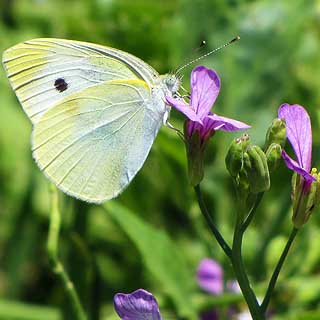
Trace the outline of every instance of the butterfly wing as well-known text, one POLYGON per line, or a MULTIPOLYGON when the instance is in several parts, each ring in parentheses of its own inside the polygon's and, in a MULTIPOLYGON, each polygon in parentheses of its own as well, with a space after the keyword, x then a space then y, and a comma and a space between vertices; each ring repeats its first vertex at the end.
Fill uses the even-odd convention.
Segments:
POLYGON ((66 193, 86 201, 98 203, 116 196, 126 187, 141 167, 145 160, 161 124, 162 112, 155 113, 148 108, 154 104, 151 100, 151 89, 146 82, 139 80, 116 80, 107 82, 84 89, 65 98, 45 113, 34 127, 33 138, 33 155, 39 166, 47 176, 51 180, 66 193))
POLYGON ((58 39, 47 39, 35 39, 21 43, 7 50, 3 55, 3 64, 11 84, 17 96, 25 111, 33 123, 36 123, 46 111, 62 101, 72 93, 79 92, 86 88, 112 80, 131 79, 139 79, 144 80, 150 87, 158 76, 154 69, 138 58, 128 53, 115 49, 84 42, 58 39))

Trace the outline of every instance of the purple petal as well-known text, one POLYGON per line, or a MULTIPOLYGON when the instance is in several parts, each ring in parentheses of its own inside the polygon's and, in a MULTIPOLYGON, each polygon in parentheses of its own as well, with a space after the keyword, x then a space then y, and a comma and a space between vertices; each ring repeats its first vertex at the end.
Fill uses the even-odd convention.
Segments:
POLYGON ((233 131, 241 130, 250 128, 250 126, 242 122, 232 119, 214 114, 209 114, 205 119, 209 118, 212 126, 216 129, 213 130, 233 131))
POLYGON ((191 93, 190 104, 197 114, 201 119, 208 114, 212 107, 219 93, 220 89, 220 80, 218 74, 213 70, 208 69, 203 66, 199 66, 194 68, 191 75, 191 93))
POLYGON ((132 293, 128 294, 119 293, 114 296, 114 306, 117 313, 122 320, 161 320, 160 312, 158 306, 157 302, 155 298, 152 294, 147 291, 142 289, 138 289, 132 293))
POLYGON ((207 311, 201 314, 200 319, 203 320, 219 320, 219 314, 218 310, 212 309, 214 310, 208 311, 207 311))
POLYGON ((289 156, 283 149, 282 151, 282 157, 284 160, 287 167, 292 170, 296 172, 300 175, 309 183, 310 183, 316 180, 311 174, 303 168, 297 162, 291 158, 289 156))
POLYGON ((187 123, 187 128, 188 136, 193 136, 191 135, 198 130, 201 140, 204 141, 210 138, 214 132, 215 130, 219 130, 222 125, 217 124, 213 121, 207 117, 205 117, 202 123, 196 122, 189 120, 187 123))
POLYGON ((307 171, 309 172, 311 168, 312 139, 312 134, 311 127, 310 118, 306 110, 301 106, 296 104, 292 105, 285 103, 280 106, 278 112, 278 117, 285 119, 286 123, 287 137, 291 144, 294 150, 298 160, 299 165, 307 171))
POLYGON ((175 99, 169 96, 166 96, 166 100, 168 104, 174 107, 179 111, 181 112, 191 120, 197 122, 202 123, 201 119, 200 118, 192 108, 182 100, 175 99))
POLYGON ((200 287, 204 290, 210 293, 215 295, 220 294, 223 292, 223 271, 221 267, 218 263, 211 259, 206 258, 201 261, 197 270, 197 280, 200 287))

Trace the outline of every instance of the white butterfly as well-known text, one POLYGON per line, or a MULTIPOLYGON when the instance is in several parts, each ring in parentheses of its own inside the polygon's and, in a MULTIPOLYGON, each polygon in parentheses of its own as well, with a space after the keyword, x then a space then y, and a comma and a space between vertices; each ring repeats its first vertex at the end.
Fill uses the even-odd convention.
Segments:
POLYGON ((35 39, 16 45, 3 53, 3 64, 13 89, 33 125, 32 146, 33 157, 45 175, 67 194, 89 202, 98 203, 115 197, 124 190, 142 166, 145 161, 154 140, 161 126, 167 119, 170 109, 165 103, 165 96, 171 96, 180 88, 180 79, 174 75, 161 76, 149 65, 131 54, 115 49, 85 42, 56 39, 35 39))

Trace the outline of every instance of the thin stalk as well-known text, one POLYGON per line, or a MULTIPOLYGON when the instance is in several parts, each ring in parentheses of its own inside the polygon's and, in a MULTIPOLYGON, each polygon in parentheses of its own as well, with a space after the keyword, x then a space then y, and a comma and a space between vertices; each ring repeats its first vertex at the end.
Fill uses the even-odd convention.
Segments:
POLYGON ((73 309, 76 320, 86 320, 87 318, 82 306, 74 285, 68 275, 58 257, 58 244, 61 219, 59 208, 58 197, 57 190, 52 184, 50 188, 51 194, 51 204, 50 221, 48 238, 47 243, 47 251, 49 258, 50 263, 52 270, 57 276, 60 280, 63 285, 66 294, 70 302, 73 309))
POLYGON ((246 273, 242 258, 242 243, 243 235, 241 221, 238 214, 236 226, 234 234, 232 250, 232 263, 235 274, 244 297, 247 303, 249 309, 252 316, 253 320, 261 320, 265 319, 262 312, 261 313, 260 307, 254 292, 250 285, 249 280, 246 273))
POLYGON ((296 236, 299 229, 298 229, 294 227, 293 228, 290 235, 288 239, 285 247, 277 264, 271 278, 266 292, 265 297, 261 305, 261 309, 263 313, 265 313, 267 309, 272 293, 277 281, 280 272, 286 258, 288 254, 290 248, 296 236))
POLYGON ((264 192, 261 192, 257 194, 257 198, 253 207, 245 220, 242 224, 241 229, 241 231, 243 234, 251 222, 253 218, 258 207, 259 206, 264 194, 264 192))
MULTIPOLYGON (((242 243, 243 233, 245 229, 239 218, 237 221, 236 227, 234 235, 232 250, 215 226, 206 206, 203 199, 200 187, 200 185, 196 185, 194 188, 197 198, 200 209, 208 224, 213 234, 221 247, 229 258, 232 264, 238 281, 244 297, 246 301, 253 319, 254 320, 264 320, 265 318, 261 312, 259 304, 253 291, 251 287, 243 264, 242 257, 242 243)), ((262 198, 262 194, 260 194, 253 209, 255 211, 262 198)), ((253 218, 254 212, 250 211, 248 219, 251 214, 253 218)))
POLYGON ((264 237, 262 234, 262 244, 258 248, 254 257, 251 264, 253 267, 251 271, 257 281, 257 279, 265 278, 265 254, 266 250, 272 239, 279 231, 286 217, 286 213, 291 202, 290 197, 287 197, 284 203, 282 203, 281 207, 276 216, 274 220, 270 223, 264 237), (255 267, 259 264, 259 268, 255 267))
POLYGON ((230 247, 224 239, 216 227, 212 219, 204 202, 201 191, 200 185, 199 184, 194 187, 197 199, 201 212, 206 220, 206 221, 210 228, 212 233, 223 250, 227 256, 231 259, 232 253, 232 251, 230 247))

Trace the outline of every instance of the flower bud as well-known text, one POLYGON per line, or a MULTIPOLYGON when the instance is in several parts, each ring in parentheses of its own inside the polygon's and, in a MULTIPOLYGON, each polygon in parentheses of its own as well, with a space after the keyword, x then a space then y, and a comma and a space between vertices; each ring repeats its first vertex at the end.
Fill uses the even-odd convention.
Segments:
POLYGON ((271 172, 275 170, 278 166, 282 158, 281 155, 282 149, 280 145, 276 143, 272 143, 268 148, 266 152, 267 162, 269 170, 269 172, 271 172))
POLYGON ((286 140, 286 124, 284 119, 277 118, 273 120, 271 125, 268 129, 266 135, 265 146, 265 150, 273 143, 279 144, 282 147, 284 147, 286 140))
POLYGON ((302 227, 308 220, 310 216, 313 211, 320 203, 320 173, 317 173, 317 169, 312 169, 311 173, 317 180, 311 183, 310 188, 309 186, 306 190, 305 186, 306 182, 303 177, 295 173, 294 174, 292 180, 292 187, 293 211, 293 215, 292 220, 296 228, 302 227))
POLYGON ((250 187, 250 191, 253 193, 257 193, 265 191, 270 188, 270 178, 266 155, 259 146, 253 145, 255 146, 250 146, 245 154, 244 159, 244 168, 247 174, 248 179, 250 187))
POLYGON ((244 153, 248 146, 250 142, 250 139, 248 134, 244 134, 241 138, 234 139, 231 144, 228 151, 227 155, 225 159, 225 162, 227 169, 232 177, 236 178, 242 168, 243 162, 243 157, 244 153))

